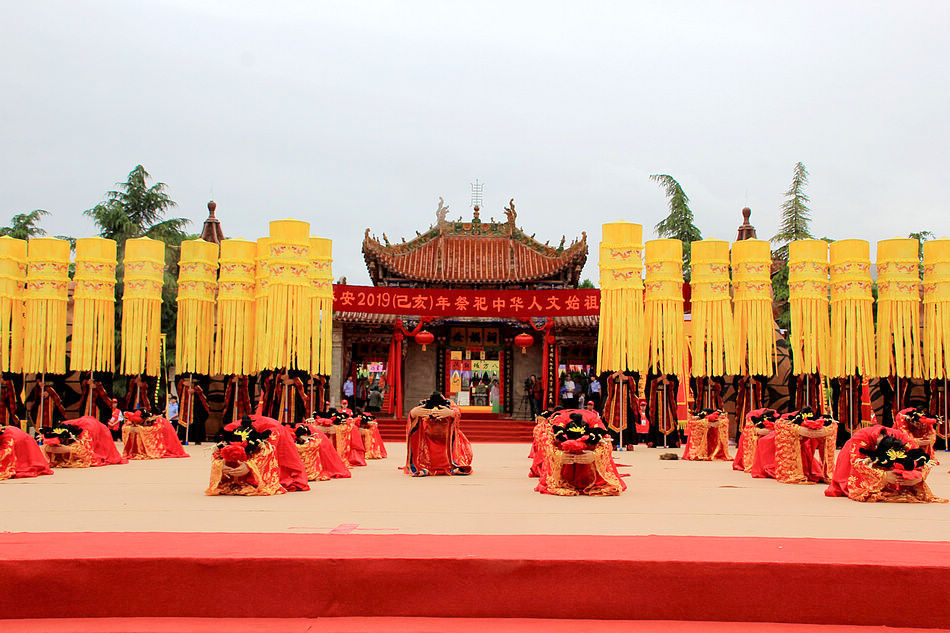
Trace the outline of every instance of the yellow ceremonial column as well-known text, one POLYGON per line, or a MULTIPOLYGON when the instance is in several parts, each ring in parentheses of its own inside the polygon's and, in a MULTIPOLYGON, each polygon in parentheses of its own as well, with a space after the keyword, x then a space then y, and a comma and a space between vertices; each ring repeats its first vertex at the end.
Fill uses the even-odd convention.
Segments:
POLYGON ((644 327, 643 283, 642 276, 642 225, 626 222, 604 223, 600 251, 600 276, 601 294, 598 342, 597 371, 629 371, 640 372, 646 369, 646 348, 643 343, 644 327))
POLYGON ((255 261, 255 325, 254 358, 257 371, 262 371, 272 366, 271 359, 273 350, 268 346, 267 333, 270 328, 267 317, 266 302, 268 287, 269 272, 268 263, 270 251, 271 238, 267 237, 257 239, 255 261))
POLYGON ((183 373, 211 374, 214 340, 214 315, 218 265, 218 245, 198 239, 181 242, 178 285, 178 313, 176 329, 176 372, 183 373))
POLYGON ((311 276, 311 289, 310 310, 312 326, 311 361, 311 373, 321 375, 331 374, 332 358, 332 316, 333 312, 332 241, 328 239, 310 236, 311 276))
POLYGON ((734 321, 740 370, 751 376, 771 376, 774 372, 775 340, 770 271, 771 267, 771 253, 769 241, 755 239, 733 242, 731 255, 734 293, 734 321))
POLYGON ((267 364, 268 369, 299 369, 309 371, 311 363, 310 342, 311 331, 310 312, 310 258, 309 223, 291 219, 270 222, 270 234, 271 240, 267 264, 268 278, 266 297, 266 318, 263 336, 270 353, 267 364))
MULTIPOLYGON (((920 289, 918 243, 917 239, 887 239, 879 242, 877 248, 878 290, 877 325, 878 375, 883 377, 892 376, 907 378, 920 378, 922 374, 920 331, 920 289)), ((898 404, 901 397, 898 388, 898 404)))
POLYGON ((165 259, 165 243, 148 238, 134 238, 126 241, 124 257, 124 288, 121 333, 121 373, 125 375, 139 375, 158 376, 160 372, 161 349, 160 345, 161 329, 161 313, 163 278, 165 259))
POLYGON ((97 237, 77 239, 73 299, 73 320, 71 342, 70 367, 71 371, 115 372, 115 310, 116 260, 117 246, 114 240, 97 237))
POLYGON ((646 281, 645 286, 645 319, 647 331, 649 367, 655 372, 662 374, 683 374, 685 355, 684 310, 682 265, 682 241, 674 239, 658 239, 646 241, 645 250, 646 281))
POLYGON ((21 373, 23 368, 23 356, 24 300, 27 263, 27 241, 4 236, 0 240, 0 371, 4 372, 21 373))
POLYGON ((943 238, 924 242, 923 246, 924 328, 923 348, 926 377, 931 380, 946 380, 950 375, 950 239, 943 238))
POLYGON ((829 365, 829 338, 830 334, 828 289, 829 285, 828 244, 823 240, 800 240, 789 243, 789 300, 791 321, 790 340, 793 362, 793 372, 798 375, 827 374, 829 365))
POLYGON ((870 275, 869 244, 865 240, 850 239, 836 241, 830 244, 831 328, 831 363, 830 374, 837 377, 862 376, 866 378, 874 376, 875 366, 872 283, 870 275))
POLYGON ((738 374, 738 357, 735 343, 730 292, 729 263, 729 243, 723 240, 706 239, 691 242, 691 315, 693 336, 691 373, 695 377, 706 377, 738 374))
POLYGON ((253 242, 240 239, 228 239, 221 242, 220 261, 220 276, 218 284, 217 317, 217 334, 215 344, 215 373, 227 375, 250 375, 256 372, 255 357, 255 282, 257 245, 253 242))
POLYGON ((28 373, 50 373, 61 374, 66 372, 66 316, 68 296, 68 269, 70 258, 70 246, 68 241, 52 238, 34 238, 28 241, 25 305, 25 331, 23 372, 28 373))

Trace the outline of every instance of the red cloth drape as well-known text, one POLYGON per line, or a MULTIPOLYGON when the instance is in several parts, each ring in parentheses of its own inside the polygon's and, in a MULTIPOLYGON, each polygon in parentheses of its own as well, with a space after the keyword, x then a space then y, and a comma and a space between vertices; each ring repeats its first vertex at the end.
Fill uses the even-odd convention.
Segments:
POLYGON ((397 418, 403 418, 402 366, 402 346, 405 336, 415 336, 430 319, 423 317, 412 331, 405 328, 401 319, 396 319, 389 353, 386 380, 388 388, 384 397, 383 409, 389 412, 397 418))

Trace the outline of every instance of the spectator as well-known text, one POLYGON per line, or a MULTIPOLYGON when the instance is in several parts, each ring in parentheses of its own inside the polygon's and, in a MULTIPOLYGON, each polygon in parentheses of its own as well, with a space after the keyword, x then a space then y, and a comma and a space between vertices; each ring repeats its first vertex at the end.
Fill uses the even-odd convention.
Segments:
POLYGON ((380 411, 383 403, 383 396, 378 385, 374 384, 371 388, 369 394, 366 409, 367 412, 376 412, 380 411))
POLYGON ((570 374, 565 372, 562 388, 562 407, 572 409, 576 407, 576 401, 574 393, 575 391, 575 384, 570 374))
POLYGON ((588 402, 593 404, 595 409, 599 411, 600 410, 601 396, 601 386, 599 381, 595 378, 590 381, 589 388, 589 395, 588 402))
POLYGON ((343 386, 343 390, 344 396, 348 401, 353 401, 355 389, 354 383, 352 377, 348 377, 343 386))

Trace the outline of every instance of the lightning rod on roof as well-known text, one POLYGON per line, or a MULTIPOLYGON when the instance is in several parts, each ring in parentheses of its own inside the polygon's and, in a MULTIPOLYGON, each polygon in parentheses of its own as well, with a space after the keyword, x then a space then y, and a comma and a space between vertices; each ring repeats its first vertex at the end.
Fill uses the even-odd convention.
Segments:
POLYGON ((475 182, 471 184, 471 206, 475 208, 480 208, 483 201, 483 191, 484 183, 479 182, 477 178, 476 178, 475 182))

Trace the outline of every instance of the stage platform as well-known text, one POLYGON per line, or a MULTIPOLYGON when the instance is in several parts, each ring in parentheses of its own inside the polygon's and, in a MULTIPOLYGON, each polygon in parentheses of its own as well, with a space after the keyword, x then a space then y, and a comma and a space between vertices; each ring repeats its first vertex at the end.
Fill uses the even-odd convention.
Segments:
MULTIPOLYGON (((186 447, 193 458, 148 461, 91 469, 59 470, 51 477, 0 482, 0 618, 0 631, 231 631, 470 631, 587 630, 685 633, 764 630, 765 622, 774 631, 860 631, 873 626, 950 628, 950 507, 943 505, 862 504, 823 496, 821 487, 783 485, 732 471, 730 464, 659 461, 660 448, 616 454, 631 489, 616 498, 553 497, 532 492, 536 481, 528 478, 527 444, 477 444, 472 477, 413 479, 399 472, 404 447, 390 442, 390 457, 353 470, 353 479, 311 483, 313 491, 261 498, 205 497, 211 445, 186 447), (915 597, 902 607, 881 606, 885 597, 901 599, 905 582, 914 586, 915 597)), ((950 495, 950 476, 941 465, 930 478, 935 494, 950 495)))

